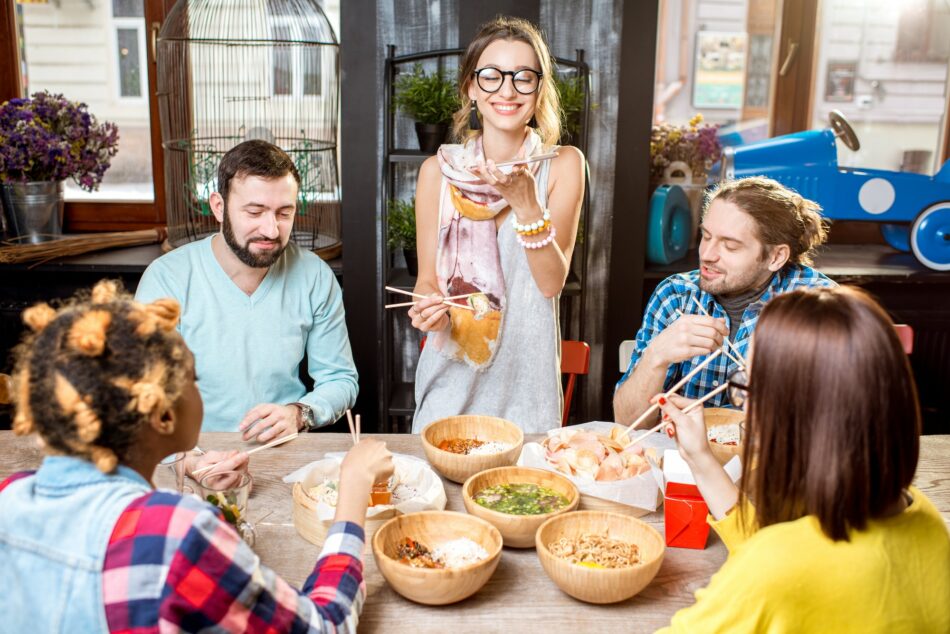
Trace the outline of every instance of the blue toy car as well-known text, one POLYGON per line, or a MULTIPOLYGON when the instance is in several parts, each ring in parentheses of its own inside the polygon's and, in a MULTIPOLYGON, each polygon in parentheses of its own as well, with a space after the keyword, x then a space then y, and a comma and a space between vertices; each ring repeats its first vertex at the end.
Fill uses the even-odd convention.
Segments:
POLYGON ((836 138, 840 138, 849 149, 856 151, 861 147, 854 130, 840 111, 831 111, 829 129, 801 132, 724 149, 720 167, 720 178, 729 179, 758 175, 772 178, 819 204, 825 216, 834 220, 855 220, 879 222, 884 239, 897 250, 911 251, 922 264, 934 270, 950 271, 950 160, 933 176, 883 170, 840 167, 837 162, 836 138))

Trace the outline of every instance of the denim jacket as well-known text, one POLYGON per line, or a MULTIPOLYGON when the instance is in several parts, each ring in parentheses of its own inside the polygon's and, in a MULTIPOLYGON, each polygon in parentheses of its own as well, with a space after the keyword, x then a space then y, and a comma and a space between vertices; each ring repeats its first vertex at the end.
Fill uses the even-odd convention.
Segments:
POLYGON ((135 499, 152 490, 147 481, 131 469, 121 466, 113 474, 103 474, 91 463, 83 459, 63 456, 48 456, 35 474, 12 482, 0 494, 0 633, 108 632, 102 594, 102 571, 107 544, 120 514, 135 499))

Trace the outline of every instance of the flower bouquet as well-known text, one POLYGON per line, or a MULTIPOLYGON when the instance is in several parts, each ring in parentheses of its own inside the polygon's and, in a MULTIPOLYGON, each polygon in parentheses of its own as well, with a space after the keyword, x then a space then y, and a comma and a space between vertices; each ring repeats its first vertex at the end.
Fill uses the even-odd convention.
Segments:
POLYGON ((719 126, 715 124, 704 124, 702 114, 696 114, 686 125, 658 124, 653 126, 650 145, 651 161, 651 189, 662 183, 664 179, 669 177, 669 168, 676 163, 685 163, 690 170, 693 184, 705 183, 706 174, 715 162, 719 160, 722 152, 722 146, 717 136, 719 126))

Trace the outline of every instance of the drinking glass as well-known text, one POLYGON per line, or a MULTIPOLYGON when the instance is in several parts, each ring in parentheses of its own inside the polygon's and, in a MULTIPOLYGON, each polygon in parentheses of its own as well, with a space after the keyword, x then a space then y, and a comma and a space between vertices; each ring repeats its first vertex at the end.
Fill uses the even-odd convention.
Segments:
POLYGON ((254 545, 256 535, 253 526, 247 520, 247 504, 250 491, 251 479, 246 471, 223 471, 205 475, 200 479, 199 484, 203 499, 221 510, 226 520, 231 524, 246 543, 250 546, 254 545))
POLYGON ((169 488, 174 490, 183 495, 193 494, 194 490, 189 485, 185 484, 185 462, 186 452, 176 452, 168 456, 161 461, 160 466, 165 467, 165 469, 156 470, 155 479, 156 485, 160 488, 169 488), (165 477, 170 474, 169 478, 165 477))

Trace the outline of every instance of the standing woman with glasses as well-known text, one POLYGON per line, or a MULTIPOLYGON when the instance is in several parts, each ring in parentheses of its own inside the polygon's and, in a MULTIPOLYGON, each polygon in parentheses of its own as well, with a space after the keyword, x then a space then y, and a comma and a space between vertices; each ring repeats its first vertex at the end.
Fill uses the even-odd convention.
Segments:
POLYGON ((499 416, 518 424, 525 432, 541 432, 561 424, 560 341, 558 326, 558 298, 566 280, 576 236, 584 188, 585 159, 577 148, 555 146, 560 134, 560 112, 550 53, 537 27, 519 18, 499 17, 483 26, 461 59, 459 87, 464 106, 455 114, 454 133, 463 143, 442 146, 437 155, 425 161, 419 174, 416 196, 417 240, 419 271, 415 292, 426 296, 408 310, 413 326, 429 337, 418 364, 415 387, 417 407, 412 430, 417 433, 428 423, 447 416, 466 414, 499 416), (507 167, 496 164, 555 152, 556 158, 507 167))
POLYGON ((950 632, 950 538, 942 517, 929 499, 911 484, 917 468, 921 422, 917 394, 909 364, 893 325, 883 309, 861 290, 841 287, 794 291, 772 299, 763 310, 754 334, 748 381, 730 379, 731 397, 744 400, 746 413, 742 480, 735 486, 710 451, 701 408, 683 415, 688 399, 655 397, 708 505, 712 524, 730 551, 728 558, 706 588, 697 592, 695 604, 676 613, 667 632, 950 632))

